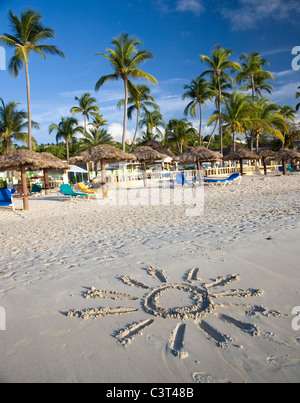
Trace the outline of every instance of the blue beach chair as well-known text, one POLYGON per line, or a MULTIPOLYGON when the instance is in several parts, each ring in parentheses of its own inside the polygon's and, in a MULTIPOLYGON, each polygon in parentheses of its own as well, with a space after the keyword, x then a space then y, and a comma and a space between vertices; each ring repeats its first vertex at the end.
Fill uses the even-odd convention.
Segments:
POLYGON ((0 189, 0 207, 12 207, 12 208, 15 213, 15 208, 12 199, 12 194, 10 190, 8 189, 0 189))
POLYGON ((183 188, 186 185, 194 187, 195 185, 195 183, 193 182, 188 182, 186 178, 184 173, 180 173, 182 174, 177 174, 176 177, 176 182, 182 186, 183 188))
POLYGON ((236 174, 233 174, 229 177, 225 179, 205 179, 204 183, 208 185, 215 186, 219 186, 217 185, 224 186, 225 186, 229 184, 237 184, 239 185, 241 183, 242 177, 239 173, 234 173, 236 174))

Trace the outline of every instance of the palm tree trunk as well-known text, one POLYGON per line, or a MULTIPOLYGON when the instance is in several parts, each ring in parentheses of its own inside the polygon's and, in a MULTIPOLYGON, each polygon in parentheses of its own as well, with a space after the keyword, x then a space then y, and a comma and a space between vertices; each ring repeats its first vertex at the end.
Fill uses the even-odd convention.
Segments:
POLYGON ((87 132, 87 118, 85 113, 84 115, 84 122, 85 132, 87 132))
POLYGON ((140 113, 139 112, 139 108, 137 111, 137 121, 136 128, 132 143, 130 148, 130 152, 132 152, 133 148, 134 147, 137 135, 139 123, 139 117, 140 113))
POLYGON ((126 150, 126 136, 127 120, 127 116, 128 98, 128 80, 126 79, 124 79, 125 100, 124 109, 124 116, 123 127, 122 146, 124 153, 126 150))
POLYGON ((69 155, 69 142, 66 138, 66 147, 67 161, 69 164, 69 158, 70 160, 69 155))
POLYGON ((212 138, 215 132, 217 127, 218 121, 216 120, 215 126, 213 131, 210 137, 209 142, 207 148, 209 149, 212 138))
POLYGON ((236 130, 233 130, 233 147, 234 153, 236 150, 236 134, 237 134, 236 130))
POLYGON ((32 122, 31 115, 31 111, 30 92, 30 84, 28 67, 28 63, 26 61, 25 66, 26 77, 27 91, 27 96, 28 114, 28 149, 31 150, 32 150, 32 143, 31 139, 32 135, 31 120, 32 122))
POLYGON ((219 112, 219 124, 220 142, 220 152, 223 156, 223 139, 222 122, 221 111, 222 95, 221 88, 220 77, 218 74, 218 80, 219 98, 218 106, 219 112))
POLYGON ((202 143, 202 106, 200 102, 199 101, 200 115, 200 119, 199 134, 199 144, 201 147, 202 143))

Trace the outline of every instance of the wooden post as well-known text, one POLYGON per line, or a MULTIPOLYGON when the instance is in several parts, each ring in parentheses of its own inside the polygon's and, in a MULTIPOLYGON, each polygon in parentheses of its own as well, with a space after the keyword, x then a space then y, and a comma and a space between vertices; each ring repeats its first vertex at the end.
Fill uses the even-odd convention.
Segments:
POLYGON ((243 177, 243 159, 240 159, 240 172, 243 177))
POLYGON ((22 166, 21 169, 22 190, 22 194, 24 198, 23 199, 23 207, 24 211, 29 211, 29 205, 27 188, 26 171, 26 170, 25 166, 22 166))
POLYGON ((103 194, 103 198, 106 199, 108 198, 108 195, 106 181, 107 181, 106 176, 105 165, 105 161, 103 160, 101 160, 101 166, 102 180, 103 184, 102 186, 103 194))
POLYGON ((49 173, 48 175, 49 170, 48 169, 44 169, 44 178, 45 192, 46 196, 50 195, 49 178, 49 173))
POLYGON ((283 174, 284 175, 286 176, 287 174, 287 161, 286 160, 282 160, 283 174))

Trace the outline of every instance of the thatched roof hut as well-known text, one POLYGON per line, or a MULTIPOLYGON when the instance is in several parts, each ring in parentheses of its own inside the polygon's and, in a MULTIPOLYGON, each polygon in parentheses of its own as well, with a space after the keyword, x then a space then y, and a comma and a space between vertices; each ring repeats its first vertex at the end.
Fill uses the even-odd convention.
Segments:
POLYGON ((107 144, 97 146, 93 147, 88 150, 81 153, 77 156, 70 159, 70 163, 74 164, 75 163, 81 163, 96 162, 105 161, 106 163, 110 163, 124 161, 134 161, 136 158, 131 154, 126 153, 121 150, 117 148, 107 144))
POLYGON ((30 167, 36 164, 40 166, 45 163, 40 154, 35 152, 24 149, 21 150, 13 151, 3 156, 0 160, 0 171, 13 170, 21 170, 22 166, 26 171, 30 167))
POLYGON ((161 154, 174 159, 175 157, 175 155, 170 151, 165 149, 157 142, 153 140, 149 140, 145 145, 145 146, 150 147, 155 150, 159 152, 161 154))
POLYGON ((260 151, 259 155, 262 160, 264 168, 264 174, 267 175, 267 162, 271 161, 272 160, 276 160, 278 159, 277 154, 275 151, 269 150, 263 150, 261 151, 260 151))
POLYGON ((70 159, 70 164, 95 162, 96 163, 101 162, 101 166, 103 187, 103 193, 105 198, 107 198, 106 180, 106 176, 105 167, 106 163, 111 163, 123 161, 135 161, 136 157, 132 154, 126 153, 121 150, 117 148, 107 144, 97 146, 93 147, 88 150, 83 152, 77 156, 70 159))
POLYGON ((240 163, 240 169, 242 176, 243 174, 243 160, 257 160, 261 157, 259 155, 253 152, 249 149, 241 145, 237 144, 236 145, 236 149, 235 151, 233 145, 230 146, 224 150, 224 155, 223 159, 226 161, 237 161, 237 159, 240 163))
POLYGON ((283 175, 287 175, 287 161, 292 161, 296 160, 300 161, 300 153, 294 150, 283 148, 285 149, 281 149, 276 155, 277 159, 282 161, 283 173, 283 175))
MULTIPOLYGON (((38 153, 25 149, 13 151, 3 156, 0 160, 0 171, 12 170, 21 171, 23 204, 24 210, 29 210, 29 205, 28 201, 27 190, 26 171, 31 170, 43 169, 45 170, 52 168, 55 169, 63 167, 63 169, 68 168, 68 165, 64 163, 55 157, 50 154, 46 153, 38 153)), ((46 171, 45 180, 45 186, 47 189, 47 181, 48 175, 46 171)))
POLYGON ((197 147, 192 147, 188 149, 182 154, 175 158, 175 161, 181 163, 196 163, 197 165, 197 169, 200 170, 202 169, 202 163, 205 162, 215 162, 220 161, 222 160, 222 156, 220 153, 210 150, 205 147, 201 146, 195 146, 197 147))
POLYGON ((153 148, 149 146, 141 146, 139 147, 138 147, 132 151, 132 155, 134 155, 138 161, 144 162, 144 163, 148 162, 152 162, 160 160, 162 160, 166 158, 166 154, 163 154, 153 148))

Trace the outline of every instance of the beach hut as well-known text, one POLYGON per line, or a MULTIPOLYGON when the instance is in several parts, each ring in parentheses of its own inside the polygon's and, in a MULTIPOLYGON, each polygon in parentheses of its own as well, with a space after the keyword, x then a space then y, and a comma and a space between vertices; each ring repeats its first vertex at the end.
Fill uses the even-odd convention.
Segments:
POLYGON ((103 192, 104 198, 108 198, 107 193, 106 181, 107 183, 106 174, 106 164, 111 163, 125 161, 135 161, 136 159, 134 155, 126 153, 119 149, 107 144, 96 146, 88 150, 83 152, 77 156, 70 159, 71 164, 82 163, 86 163, 86 164, 90 162, 101 163, 102 179, 103 192))
POLYGON ((212 151, 202 146, 195 146, 197 147, 192 147, 187 149, 184 153, 175 158, 175 162, 176 161, 180 163, 196 163, 198 172, 202 170, 202 163, 205 162, 213 162, 222 161, 222 156, 220 153, 212 151))
POLYGON ((263 165, 264 169, 264 174, 267 175, 267 163, 272 160, 276 160, 278 159, 277 154, 275 151, 269 150, 262 150, 259 154, 259 155, 262 160, 263 165))
POLYGON ((282 161, 282 163, 283 175, 287 175, 287 161, 293 161, 295 160, 300 161, 300 153, 296 151, 289 149, 283 148, 285 149, 281 149, 276 155, 277 159, 282 161))
POLYGON ((225 161, 239 161, 240 165, 240 172, 242 176, 243 174, 243 161, 246 160, 257 160, 261 157, 259 155, 253 152, 249 149, 241 145, 236 144, 236 150, 234 151, 233 145, 229 146, 228 148, 224 150, 224 157, 223 157, 225 161))
POLYGON ((26 171, 30 171, 38 169, 45 169, 49 168, 50 162, 50 157, 25 149, 21 150, 13 151, 7 154, 0 159, 0 171, 13 170, 20 171, 21 173, 22 190, 23 206, 24 210, 27 211, 29 210, 28 194, 27 188, 26 171))
POLYGON ((57 157, 49 153, 45 152, 38 154, 40 158, 41 159, 37 165, 34 165, 30 168, 33 170, 43 169, 44 175, 44 180, 45 194, 48 195, 50 194, 49 177, 49 170, 54 170, 58 169, 67 170, 70 168, 69 164, 68 164, 57 157))
POLYGON ((159 152, 160 154, 164 155, 173 159, 175 158, 175 155, 169 150, 164 149, 159 143, 153 140, 149 140, 145 145, 145 146, 150 147, 155 150, 159 152))
POLYGON ((150 163, 157 161, 160 161, 167 157, 166 154, 162 154, 151 147, 147 146, 140 146, 133 150, 132 153, 141 164, 142 166, 144 185, 146 188, 147 184, 147 176, 146 172, 147 168, 147 164, 150 163))

